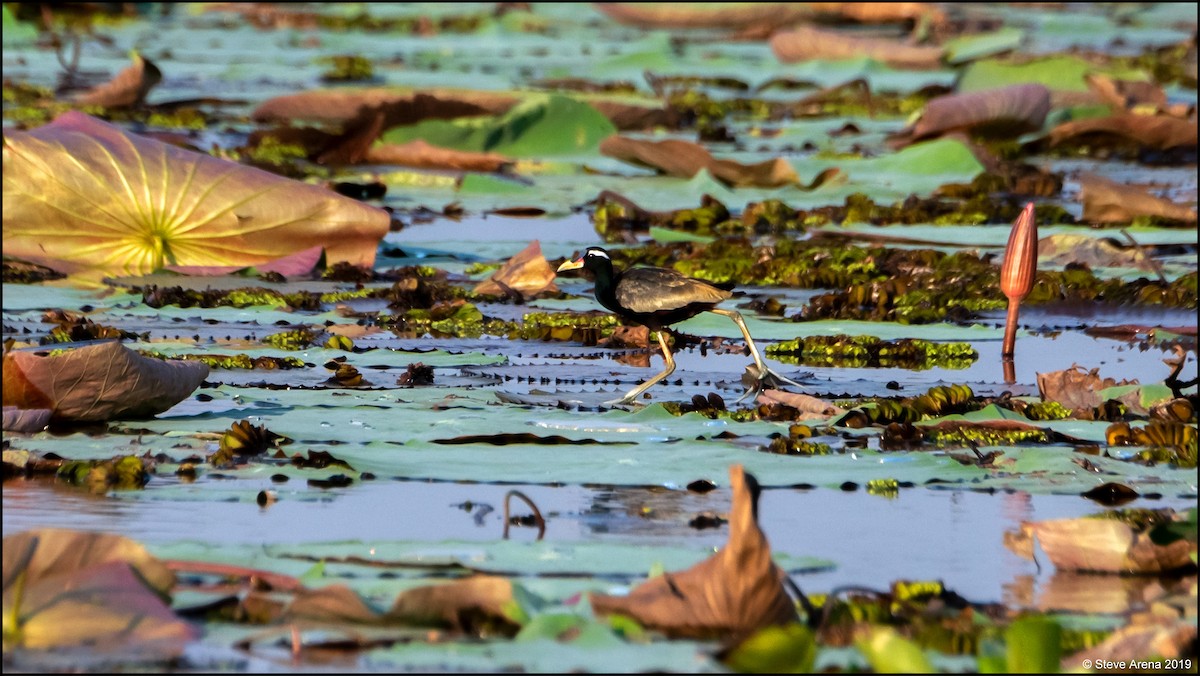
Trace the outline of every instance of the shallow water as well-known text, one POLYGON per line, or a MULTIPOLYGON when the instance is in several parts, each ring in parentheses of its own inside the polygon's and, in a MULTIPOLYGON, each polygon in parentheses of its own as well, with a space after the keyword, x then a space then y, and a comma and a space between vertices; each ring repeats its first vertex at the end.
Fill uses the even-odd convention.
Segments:
MULTIPOLYGON (((279 501, 265 508, 244 499, 205 501, 150 499, 156 488, 178 483, 174 477, 154 478, 145 492, 96 496, 43 481, 6 481, 3 492, 3 532, 10 533, 47 526, 122 533, 153 546, 188 540, 226 544, 297 544, 342 541, 491 541, 501 539, 504 494, 515 488, 532 498, 547 518, 546 541, 719 548, 725 543, 727 527, 696 530, 687 523, 702 512, 726 513, 731 495, 721 488, 705 494, 657 488, 513 485, 378 480, 360 483, 348 489, 320 490, 293 483, 277 485, 267 481, 228 480, 244 493, 268 488, 278 491, 279 501)), ((760 521, 775 552, 831 560, 835 568, 794 577, 805 593, 826 592, 847 584, 885 589, 896 579, 941 579, 948 588, 975 602, 1027 603, 1054 580, 1053 565, 1027 562, 1003 548, 1003 533, 1026 521, 1076 517, 1102 511, 1099 505, 1076 495, 1036 495, 917 487, 902 490, 893 498, 829 489, 765 489, 760 502, 760 521)), ((1187 508, 1190 500, 1170 498, 1136 500, 1127 506, 1187 508)), ((513 539, 534 539, 533 528, 514 529, 513 539)), ((513 514, 528 514, 528 508, 514 500, 513 514)))

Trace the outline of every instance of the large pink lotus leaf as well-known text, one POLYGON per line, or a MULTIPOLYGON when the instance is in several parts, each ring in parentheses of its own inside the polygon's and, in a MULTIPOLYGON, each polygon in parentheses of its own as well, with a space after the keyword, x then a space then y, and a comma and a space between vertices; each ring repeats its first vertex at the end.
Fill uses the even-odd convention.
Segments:
POLYGON ((169 271, 192 276, 218 276, 236 273, 252 268, 260 273, 275 272, 288 278, 297 277, 306 277, 312 275, 320 264, 324 250, 323 246, 315 246, 308 249, 255 266, 166 266, 165 269, 169 271))
POLYGON ((345 261, 358 266, 372 266, 379 241, 388 230, 390 219, 386 212, 318 187, 132 134, 81 113, 70 112, 31 132, 12 132, 5 136, 3 155, 3 244, 7 255, 44 264, 66 272, 143 275, 168 265, 257 265, 316 246, 324 246, 330 263, 345 261))
POLYGON ((209 367, 201 362, 176 360, 168 361, 144 356, 115 341, 73 349, 61 354, 43 356, 27 351, 11 351, 3 356, 3 405, 27 409, 50 408, 53 420, 102 421, 125 417, 140 417, 154 415, 170 408, 190 395, 208 375, 209 367))

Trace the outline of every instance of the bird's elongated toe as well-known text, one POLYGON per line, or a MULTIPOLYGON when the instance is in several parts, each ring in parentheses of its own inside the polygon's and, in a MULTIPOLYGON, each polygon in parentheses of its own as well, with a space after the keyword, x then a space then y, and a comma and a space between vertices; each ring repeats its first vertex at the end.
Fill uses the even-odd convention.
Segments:
POLYGON ((747 388, 746 393, 736 401, 743 401, 749 398, 756 398, 762 391, 770 389, 781 389, 785 384, 800 388, 804 386, 769 369, 762 371, 754 364, 746 365, 746 371, 742 378, 742 382, 747 388))

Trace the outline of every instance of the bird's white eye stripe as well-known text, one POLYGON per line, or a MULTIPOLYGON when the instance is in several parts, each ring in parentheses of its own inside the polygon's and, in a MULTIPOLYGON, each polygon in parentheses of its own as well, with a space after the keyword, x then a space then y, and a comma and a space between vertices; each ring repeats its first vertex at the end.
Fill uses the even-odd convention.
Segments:
POLYGON ((610 258, 607 253, 602 250, 596 249, 589 249, 587 252, 587 256, 601 257, 602 258, 608 259, 610 258))

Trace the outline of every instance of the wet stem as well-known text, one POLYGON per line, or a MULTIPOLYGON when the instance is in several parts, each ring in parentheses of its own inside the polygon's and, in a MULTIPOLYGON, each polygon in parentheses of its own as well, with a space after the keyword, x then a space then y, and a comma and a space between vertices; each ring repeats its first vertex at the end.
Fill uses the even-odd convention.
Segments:
POLYGON ((1002 357, 1010 358, 1014 355, 1015 349, 1015 336, 1018 324, 1019 309, 1020 301, 1018 298, 1009 298, 1008 303, 1007 317, 1004 336, 1002 346, 1002 357))

